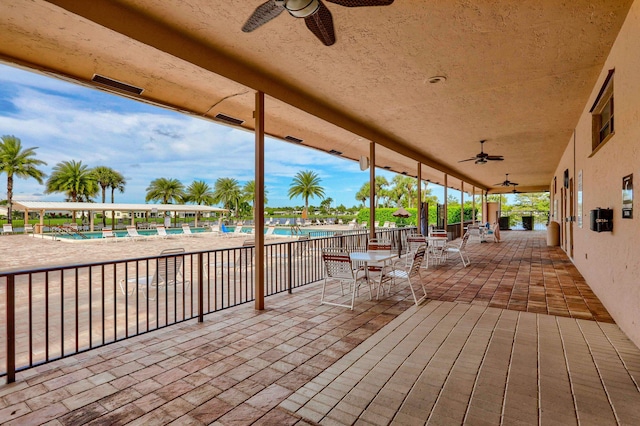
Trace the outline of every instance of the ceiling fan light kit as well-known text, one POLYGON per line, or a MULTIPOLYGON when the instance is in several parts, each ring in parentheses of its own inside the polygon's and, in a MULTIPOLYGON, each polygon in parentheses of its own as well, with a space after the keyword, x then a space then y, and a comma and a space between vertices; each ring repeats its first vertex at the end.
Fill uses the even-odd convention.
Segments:
MULTIPOLYGON (((251 32, 278 16, 286 9, 291 16, 298 18, 303 18, 307 27, 324 45, 329 46, 335 44, 335 36, 332 16, 329 10, 324 5, 321 0, 267 0, 266 2, 257 7, 242 28, 242 32, 251 32)), ((327 0, 325 1, 347 7, 383 6, 392 4, 394 0, 327 0)))
POLYGON ((503 161, 504 159, 502 155, 490 155, 483 152, 483 146, 486 140, 480 140, 481 148, 481 152, 474 157, 459 161, 460 162, 473 161, 477 164, 484 164, 490 161, 503 161))

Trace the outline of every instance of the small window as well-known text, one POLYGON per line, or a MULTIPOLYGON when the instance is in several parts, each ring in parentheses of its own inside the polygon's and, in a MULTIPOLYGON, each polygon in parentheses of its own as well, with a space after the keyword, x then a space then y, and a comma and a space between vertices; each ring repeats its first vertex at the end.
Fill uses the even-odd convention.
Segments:
POLYGON ((592 151, 596 151, 599 147, 609 140, 615 134, 614 117, 613 75, 614 70, 610 70, 606 79, 590 112, 592 113, 592 151))

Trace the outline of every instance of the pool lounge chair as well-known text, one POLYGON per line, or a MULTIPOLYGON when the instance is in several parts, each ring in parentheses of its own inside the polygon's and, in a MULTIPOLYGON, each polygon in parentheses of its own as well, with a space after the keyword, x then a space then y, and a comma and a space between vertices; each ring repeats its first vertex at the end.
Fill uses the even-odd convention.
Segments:
POLYGON ((186 291, 190 288, 190 281, 184 277, 182 269, 184 250, 183 248, 163 250, 159 255, 164 256, 157 259, 155 272, 151 275, 146 275, 125 279, 119 280, 119 285, 122 293, 127 296, 131 296, 136 292, 141 292, 146 299, 155 300, 160 290, 166 290, 171 287, 175 287, 177 292, 183 289, 186 291), (151 291, 154 291, 154 297, 150 297, 151 291))
POLYGON ((3 234, 11 234, 13 233, 13 229, 11 224, 4 224, 3 227, 3 234))
POLYGON ((127 234, 126 238, 128 238, 134 241, 137 241, 146 239, 146 237, 142 235, 139 234, 135 226, 126 226, 127 234))
POLYGON ((164 239, 165 239, 169 238, 169 234, 167 234, 166 229, 164 226, 156 226, 157 237, 164 239))
POLYGON ((102 231, 102 238, 105 242, 112 241, 116 242, 117 241, 117 237, 116 236, 111 228, 103 228, 102 231))
POLYGON ((191 229, 189 225, 187 224, 183 224, 182 226, 183 234, 181 234, 187 237, 193 237, 194 235, 191 231, 191 229))

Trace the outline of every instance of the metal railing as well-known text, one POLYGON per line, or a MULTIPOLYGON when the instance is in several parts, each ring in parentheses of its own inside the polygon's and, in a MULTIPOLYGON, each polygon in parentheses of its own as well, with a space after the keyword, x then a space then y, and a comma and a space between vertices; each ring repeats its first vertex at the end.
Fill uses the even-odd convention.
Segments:
MULTIPOLYGON (((255 246, 248 246, 184 253, 171 253, 150 257, 0 273, 0 293, 7 295, 0 303, 0 340, 6 342, 0 353, 0 376, 7 376, 7 382, 14 382, 16 372, 195 318, 202 322, 204 315, 254 301, 255 246)), ((266 296, 292 290, 322 279, 324 272, 321 253, 324 247, 343 247, 354 250, 366 246, 369 234, 366 230, 353 234, 265 244, 265 270, 264 287, 266 296)), ((394 250, 400 254, 407 234, 415 232, 415 227, 378 231, 375 236, 391 240, 394 250)))

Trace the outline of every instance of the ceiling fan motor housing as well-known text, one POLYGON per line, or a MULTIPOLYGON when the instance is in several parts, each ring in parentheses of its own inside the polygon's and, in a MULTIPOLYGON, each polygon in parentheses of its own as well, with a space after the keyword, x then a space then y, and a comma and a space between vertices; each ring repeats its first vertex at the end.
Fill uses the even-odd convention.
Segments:
POLYGON ((291 16, 298 18, 305 18, 312 15, 316 13, 320 5, 318 0, 284 0, 284 6, 291 16))

